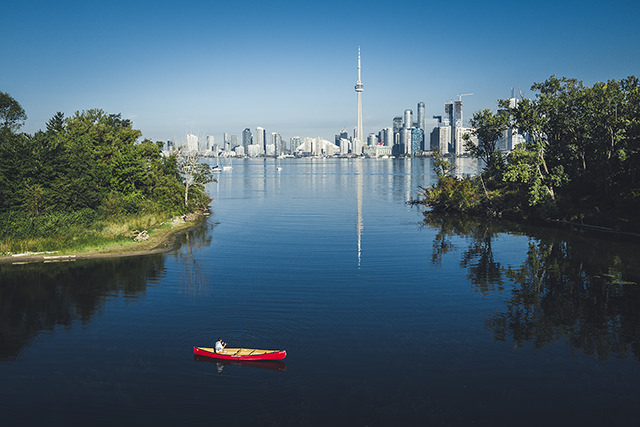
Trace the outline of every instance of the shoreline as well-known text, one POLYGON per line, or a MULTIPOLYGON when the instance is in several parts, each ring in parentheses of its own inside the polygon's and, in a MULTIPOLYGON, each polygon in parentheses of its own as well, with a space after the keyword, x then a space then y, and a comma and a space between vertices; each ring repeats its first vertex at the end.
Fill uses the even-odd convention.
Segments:
POLYGON ((11 264, 15 265, 37 263, 70 262, 83 259, 115 258, 156 254, 166 252, 174 248, 176 240, 182 234, 200 225, 206 220, 208 213, 199 212, 180 217, 173 218, 171 226, 165 229, 158 228, 153 230, 146 241, 137 242, 132 239, 126 243, 116 243, 98 248, 75 253, 43 252, 6 255, 0 256, 0 264, 11 264))

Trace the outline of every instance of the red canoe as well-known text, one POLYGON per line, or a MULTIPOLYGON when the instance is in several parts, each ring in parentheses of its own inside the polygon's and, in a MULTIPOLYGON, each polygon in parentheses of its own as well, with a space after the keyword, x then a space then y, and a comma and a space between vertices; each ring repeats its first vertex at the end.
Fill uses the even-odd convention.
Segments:
POLYGON ((276 360, 284 359, 286 356, 286 350, 267 350, 238 348, 225 348, 222 352, 218 353, 215 352, 214 348, 200 347, 193 347, 194 355, 210 357, 216 359, 226 360, 247 361, 276 360))

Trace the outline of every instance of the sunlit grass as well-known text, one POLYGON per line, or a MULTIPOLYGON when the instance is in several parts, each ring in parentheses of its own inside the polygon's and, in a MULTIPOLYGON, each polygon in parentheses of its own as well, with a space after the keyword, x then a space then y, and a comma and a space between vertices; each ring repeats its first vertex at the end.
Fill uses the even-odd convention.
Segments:
POLYGON ((170 229, 172 222, 172 216, 154 213, 116 217, 106 220, 102 219, 89 223, 85 221, 75 224, 71 222, 46 220, 30 227, 40 236, 20 238, 4 238, 0 240, 0 254, 18 254, 30 252, 53 252, 63 254, 67 253, 107 250, 130 247, 143 245, 134 241, 134 231, 147 231, 151 239, 156 231, 170 229), (56 227, 50 227, 50 222, 56 222, 56 227))

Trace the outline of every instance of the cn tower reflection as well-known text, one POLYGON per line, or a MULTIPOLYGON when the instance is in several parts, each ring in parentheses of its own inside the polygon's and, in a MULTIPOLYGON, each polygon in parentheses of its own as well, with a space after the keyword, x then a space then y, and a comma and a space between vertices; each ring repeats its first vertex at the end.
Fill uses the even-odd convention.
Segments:
POLYGON ((357 188, 357 221, 356 225, 357 235, 357 246, 358 268, 360 268, 361 260, 361 238, 363 226, 362 217, 362 196, 363 188, 362 163, 362 159, 356 159, 357 188))

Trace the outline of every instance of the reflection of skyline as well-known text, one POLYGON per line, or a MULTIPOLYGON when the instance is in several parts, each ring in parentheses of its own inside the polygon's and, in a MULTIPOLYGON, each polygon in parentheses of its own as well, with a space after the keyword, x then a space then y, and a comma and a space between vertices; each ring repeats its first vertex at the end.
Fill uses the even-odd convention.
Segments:
POLYGON ((358 268, 360 268, 361 260, 361 241, 363 225, 362 218, 362 188, 363 184, 362 167, 362 162, 359 160, 356 161, 357 185, 356 196, 357 210, 357 219, 356 223, 357 237, 357 246, 358 268))

